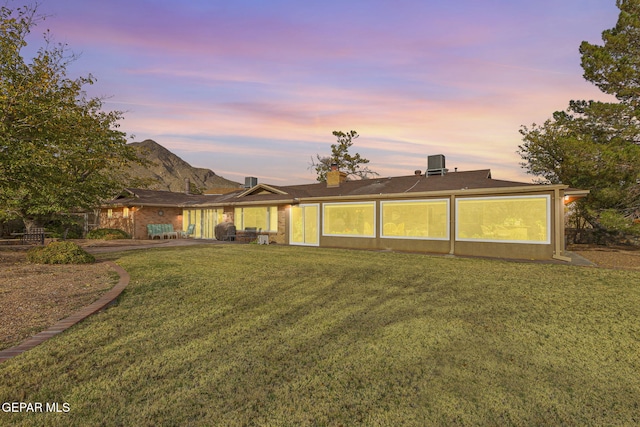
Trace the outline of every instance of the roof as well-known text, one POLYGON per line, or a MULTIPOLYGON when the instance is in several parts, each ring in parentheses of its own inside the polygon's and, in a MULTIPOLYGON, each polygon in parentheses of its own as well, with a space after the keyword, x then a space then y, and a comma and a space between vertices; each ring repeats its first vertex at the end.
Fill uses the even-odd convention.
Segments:
POLYGON ((106 206, 164 206, 162 207, 173 206, 178 207, 188 203, 199 202, 215 199, 215 196, 193 195, 179 192, 175 192, 154 190, 131 188, 126 188, 122 194, 112 200, 105 203, 106 206))
POLYGON ((414 175, 347 181, 336 187, 329 187, 323 182, 299 185, 282 186, 259 184, 249 189, 242 189, 227 194, 206 196, 138 189, 127 189, 129 196, 116 199, 110 202, 111 205, 134 205, 196 207, 244 204, 286 203, 296 203, 302 201, 341 199, 359 199, 373 196, 392 197, 411 197, 412 194, 423 197, 430 194, 436 195, 457 194, 461 192, 477 193, 486 190, 493 192, 503 189, 507 191, 536 191, 542 189, 567 188, 563 185, 557 186, 492 179, 490 169, 447 173, 443 175, 414 175))
MULTIPOLYGON (((314 199, 336 199, 363 198, 373 196, 408 196, 414 194, 422 196, 426 193, 442 194, 463 191, 487 189, 517 189, 524 191, 529 188, 533 190, 541 189, 541 184, 526 183, 492 179, 490 169, 472 171, 448 173, 444 175, 427 176, 423 175, 415 175, 348 181, 342 183, 336 187, 328 187, 324 182, 309 184, 285 186, 268 185, 260 184, 248 190, 234 192, 217 197, 213 200, 206 200, 205 204, 223 204, 227 205, 240 204, 253 204, 275 202, 289 202, 310 201, 314 199)), ((193 205, 200 205, 204 203, 197 202, 193 205)))

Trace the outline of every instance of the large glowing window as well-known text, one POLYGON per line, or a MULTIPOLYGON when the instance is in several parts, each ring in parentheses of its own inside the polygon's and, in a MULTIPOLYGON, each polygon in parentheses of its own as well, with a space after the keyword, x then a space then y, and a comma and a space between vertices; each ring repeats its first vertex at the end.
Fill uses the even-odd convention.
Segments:
POLYGON ((234 221, 237 229, 242 230, 249 228, 255 228, 260 229, 263 231, 277 231, 278 222, 277 217, 277 206, 271 206, 269 207, 249 207, 235 208, 234 221))
POLYGON ((315 204, 313 205, 304 205, 292 206, 290 212, 291 217, 290 226, 290 240, 291 244, 302 245, 308 245, 317 246, 319 242, 318 236, 319 210, 319 205, 315 204))
POLYGON ((438 200, 404 201, 381 201, 381 237, 386 238, 425 239, 449 240, 449 199, 436 199, 438 200))
POLYGON ((190 224, 194 224, 195 225, 193 236, 194 238, 215 239, 215 226, 223 221, 223 209, 183 209, 183 231, 187 231, 190 224))
POLYGON ((546 244, 550 244, 550 195, 542 196, 524 196, 481 198, 465 198, 456 200, 456 211, 457 215, 456 230, 456 239, 463 241, 477 241, 546 244))
POLYGON ((361 203, 328 203, 323 205, 323 235, 330 236, 375 237, 375 202, 363 202, 361 203))
POLYGON ((222 221, 222 217, 223 211, 220 209, 194 209, 183 212, 183 229, 185 232, 188 228, 189 224, 194 224, 195 226, 193 237, 197 238, 214 239, 215 237, 215 226, 222 221))

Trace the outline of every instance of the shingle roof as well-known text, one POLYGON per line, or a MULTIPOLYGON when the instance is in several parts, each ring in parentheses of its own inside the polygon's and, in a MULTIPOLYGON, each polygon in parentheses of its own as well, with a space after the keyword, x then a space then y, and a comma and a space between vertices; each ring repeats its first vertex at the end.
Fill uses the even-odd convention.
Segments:
MULTIPOLYGON (((427 176, 423 175, 416 175, 348 181, 342 183, 337 187, 327 187, 326 183, 318 183, 286 186, 266 185, 261 188, 256 187, 256 191, 239 191, 217 197, 213 200, 209 199, 204 203, 223 204, 250 203, 281 201, 317 198, 338 198, 359 197, 370 195, 386 195, 453 191, 473 189, 491 189, 520 187, 539 187, 539 184, 535 184, 492 179, 490 169, 472 171, 448 173, 444 175, 427 176), (261 190, 271 188, 284 194, 267 193, 261 190)), ((201 201, 194 204, 200 205, 201 201)))
POLYGON ((254 191, 241 190, 217 196, 189 195, 182 193, 136 189, 127 189, 132 196, 113 200, 109 203, 119 205, 182 206, 231 205, 236 204, 284 201, 314 198, 337 198, 360 197, 368 195, 408 195, 412 193, 447 192, 478 189, 494 189, 520 187, 540 187, 540 184, 526 183, 492 179, 490 169, 472 171, 456 172, 432 176, 416 175, 348 181, 342 183, 337 187, 327 187, 326 183, 318 183, 286 186, 266 185, 259 184, 254 191))
POLYGON ((197 202, 201 203, 215 199, 215 196, 195 195, 189 195, 184 193, 176 192, 152 190, 132 188, 126 188, 122 195, 104 204, 106 205, 115 206, 182 206, 183 204, 197 202))

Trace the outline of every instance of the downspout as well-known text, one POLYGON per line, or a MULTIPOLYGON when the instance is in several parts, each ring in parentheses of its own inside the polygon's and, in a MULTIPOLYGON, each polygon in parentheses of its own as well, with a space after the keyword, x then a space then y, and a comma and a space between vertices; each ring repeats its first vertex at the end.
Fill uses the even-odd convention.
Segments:
POLYGON ((563 255, 564 249, 564 211, 563 198, 560 197, 560 190, 557 188, 554 189, 554 210, 555 214, 554 241, 554 253, 552 258, 555 259, 567 262, 571 262, 571 258, 563 255))

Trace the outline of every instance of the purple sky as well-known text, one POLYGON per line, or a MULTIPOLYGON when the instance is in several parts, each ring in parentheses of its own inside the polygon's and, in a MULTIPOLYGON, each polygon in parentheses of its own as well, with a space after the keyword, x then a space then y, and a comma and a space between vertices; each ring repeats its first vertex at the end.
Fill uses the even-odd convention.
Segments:
POLYGON ((69 69, 71 78, 92 73, 99 81, 87 90, 91 96, 108 96, 105 109, 126 111, 120 128, 138 140, 153 139, 195 166, 210 168, 223 177, 243 182, 245 176, 256 176, 262 182, 280 185, 314 182, 315 176, 307 167, 314 153, 329 154, 334 130, 356 130, 360 135, 352 149, 371 160, 369 167, 384 176, 411 175, 415 169, 425 170, 427 154, 445 154, 448 168, 463 170, 491 168, 494 178, 529 182, 533 178, 524 174, 516 149, 521 142, 520 125, 542 124, 554 111, 565 109, 570 99, 608 99, 583 79, 578 48, 582 40, 600 44, 602 31, 614 26, 619 12, 613 0, 460 0, 456 1, 434 0, 260 0, 43 0, 39 10, 51 16, 33 32, 32 43, 40 43, 39 35, 48 27, 57 41, 66 43, 80 57, 69 69))

